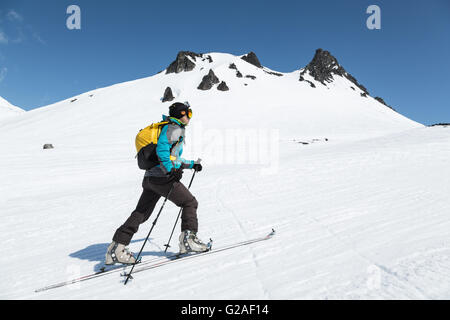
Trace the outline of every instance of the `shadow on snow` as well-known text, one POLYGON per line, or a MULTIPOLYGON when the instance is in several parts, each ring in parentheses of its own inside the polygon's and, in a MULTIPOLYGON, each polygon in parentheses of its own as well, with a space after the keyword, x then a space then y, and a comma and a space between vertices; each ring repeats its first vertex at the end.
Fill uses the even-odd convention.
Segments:
MULTIPOLYGON (((70 257, 88 261, 94 261, 98 262, 94 267, 94 272, 98 272, 104 265, 106 251, 110 243, 97 243, 99 244, 94 244, 87 247, 78 251, 69 254, 70 257)), ((164 249, 159 248, 159 251, 145 251, 145 247, 141 255, 141 257, 150 256, 158 257, 162 257, 168 255, 175 254, 172 252, 164 252, 164 249)), ((145 238, 133 240, 132 239, 131 244, 139 242, 144 242, 145 238)), ((152 245, 151 241, 153 239, 149 239, 146 247, 152 245)), ((139 251, 134 253, 137 255, 139 251)), ((140 250, 140 248, 136 250, 140 250)))

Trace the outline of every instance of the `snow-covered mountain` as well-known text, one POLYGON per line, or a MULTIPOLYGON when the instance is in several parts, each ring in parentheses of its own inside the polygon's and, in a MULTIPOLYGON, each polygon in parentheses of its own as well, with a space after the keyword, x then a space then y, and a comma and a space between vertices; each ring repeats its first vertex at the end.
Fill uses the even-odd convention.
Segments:
POLYGON ((13 105, 6 100, 4 98, 0 97, 0 120, 8 117, 23 113, 23 112, 26 112, 22 109, 13 105))
MULTIPOLYGON (((289 73, 281 73, 263 66, 254 53, 238 56, 222 53, 180 52, 168 67, 156 75, 92 91, 0 121, 0 232, 2 273, 9 275, 0 285, 0 298, 207 299, 398 298, 449 298, 448 271, 450 267, 450 217, 449 184, 450 130, 445 127, 426 127, 399 114, 377 97, 371 97, 369 91, 341 66, 329 52, 319 49, 308 66, 289 73), (50 291, 35 293, 35 289, 99 270, 112 235, 134 209, 141 192, 142 173, 135 162, 134 138, 139 129, 160 119, 173 101, 189 101, 195 114, 188 127, 184 157, 188 159, 204 158, 204 170, 196 175, 191 190, 199 202, 199 236, 204 239, 213 238, 216 247, 264 235, 273 228, 278 232, 274 238, 266 242, 183 262, 137 274, 134 281, 125 287, 117 274, 50 291), (53 143, 54 149, 42 150, 45 143, 53 143)), ((143 254, 143 259, 160 258, 178 211, 173 204, 167 202, 143 254)), ((135 235, 129 249, 137 253, 155 215, 135 235)), ((192 173, 186 170, 182 181, 188 183, 192 173)), ((170 251, 177 248, 174 240, 170 251)))
POLYGON ((185 51, 178 53, 175 60, 163 71, 151 77, 123 83, 85 93, 45 107, 33 110, 23 115, 20 121, 9 122, 9 132, 15 135, 15 129, 21 130, 23 123, 27 123, 28 131, 33 133, 29 142, 35 146, 48 141, 67 146, 83 142, 94 143, 105 141, 128 143, 140 128, 161 118, 161 114, 166 113, 171 101, 162 102, 165 91, 170 89, 175 101, 189 101, 194 111, 196 121, 192 123, 192 130, 201 125, 203 129, 255 128, 278 129, 282 139, 301 139, 326 138, 331 140, 358 139, 383 135, 423 126, 398 113, 370 96, 365 88, 346 72, 328 52, 319 49, 307 67, 288 73, 280 73, 262 66, 254 53, 238 56, 222 53, 199 54, 185 51))

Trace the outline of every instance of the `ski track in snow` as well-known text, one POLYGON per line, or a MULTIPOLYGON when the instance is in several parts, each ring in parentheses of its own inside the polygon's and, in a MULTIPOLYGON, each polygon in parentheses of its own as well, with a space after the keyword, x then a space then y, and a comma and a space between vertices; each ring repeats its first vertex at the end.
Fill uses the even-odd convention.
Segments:
MULTIPOLYGON (((240 221, 234 210, 229 206, 225 205, 225 201, 221 199, 220 192, 223 190, 222 185, 226 182, 225 178, 221 177, 217 182, 216 187, 215 197, 217 202, 219 206, 223 208, 227 211, 231 213, 234 222, 238 225, 240 232, 244 237, 248 239, 248 235, 245 231, 245 228, 240 221)), ((257 257, 251 247, 247 247, 245 251, 250 251, 252 256, 252 262, 254 266, 255 274, 257 279, 260 284, 264 299, 270 299, 270 294, 265 287, 263 282, 258 275, 258 268, 259 266, 257 261, 257 257)), ((248 184, 244 182, 246 189, 250 191, 248 184)), ((238 182, 240 183, 243 181, 241 180, 238 182)))
MULTIPOLYGON (((407 282, 407 279, 398 274, 387 267, 378 263, 374 261, 370 258, 360 252, 355 248, 353 244, 349 244, 344 241, 335 233, 328 227, 313 217, 309 219, 311 219, 320 225, 324 228, 338 241, 350 246, 351 250, 354 251, 357 256, 369 263, 377 267, 388 275, 394 277, 397 281, 404 282, 404 284, 409 285, 407 282)), ((413 286, 413 289, 419 293, 420 298, 429 298, 419 287, 413 286)))

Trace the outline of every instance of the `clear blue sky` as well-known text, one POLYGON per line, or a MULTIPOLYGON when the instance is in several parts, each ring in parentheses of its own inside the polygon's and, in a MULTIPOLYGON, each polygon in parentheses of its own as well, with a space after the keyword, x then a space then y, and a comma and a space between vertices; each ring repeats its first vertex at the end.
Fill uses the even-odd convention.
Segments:
POLYGON ((320 1, 263 1, 218 1, 94 0, 0 0, 0 95, 12 103, 27 110, 52 103, 93 89, 152 75, 166 68, 180 50, 200 52, 226 52, 238 55, 254 50, 263 65, 279 71, 286 72, 304 67, 312 58, 317 47, 331 52, 345 69, 367 88, 372 96, 380 96, 401 113, 424 124, 450 121, 450 105, 448 101, 450 90, 450 0, 410 1, 368 1, 364 0, 320 1), (81 8, 81 30, 67 30, 66 25, 66 8, 74 3, 81 8), (376 3, 381 9, 381 30, 369 30, 366 26, 366 7, 376 3))

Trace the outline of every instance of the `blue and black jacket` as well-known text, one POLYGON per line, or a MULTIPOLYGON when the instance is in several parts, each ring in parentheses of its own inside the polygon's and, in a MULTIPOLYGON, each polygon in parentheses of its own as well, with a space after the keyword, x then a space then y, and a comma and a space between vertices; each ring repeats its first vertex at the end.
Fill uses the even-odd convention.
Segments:
POLYGON ((169 121, 169 124, 163 126, 158 141, 156 149, 156 153, 160 164, 146 171, 145 176, 161 177, 165 176, 174 168, 179 169, 193 168, 194 164, 194 160, 186 160, 181 157, 183 151, 183 147, 185 136, 185 126, 177 119, 163 115, 163 121, 169 121))

